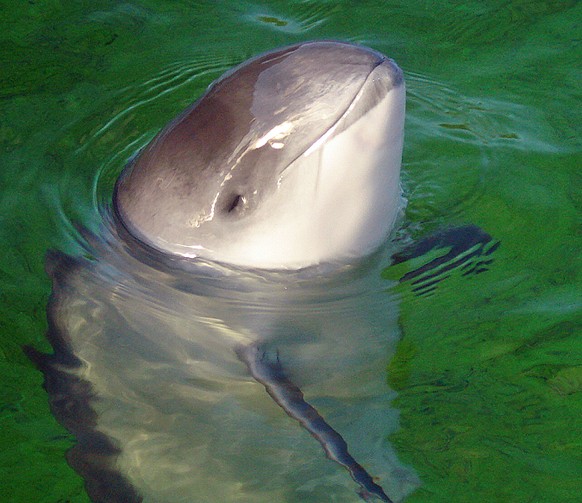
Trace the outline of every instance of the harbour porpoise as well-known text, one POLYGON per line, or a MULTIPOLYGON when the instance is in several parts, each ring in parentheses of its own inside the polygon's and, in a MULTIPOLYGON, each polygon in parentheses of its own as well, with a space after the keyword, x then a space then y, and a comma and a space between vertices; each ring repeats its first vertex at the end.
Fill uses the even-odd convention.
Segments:
POLYGON ((388 502, 402 499, 417 483, 414 473, 399 462, 385 439, 397 425, 397 413, 388 406, 392 395, 385 382, 385 365, 398 337, 397 310, 371 256, 386 241, 404 206, 399 180, 404 129, 405 89, 403 74, 394 61, 369 48, 340 41, 305 42, 259 55, 222 75, 199 100, 170 123, 126 165, 115 186, 112 205, 104 211, 100 233, 83 232, 85 252, 76 257, 53 251, 48 254, 46 268, 54 284, 48 307, 48 338, 55 352, 49 356, 28 347, 28 354, 43 372, 53 414, 77 438, 67 460, 85 479, 86 490, 93 501, 210 502, 286 502, 376 500, 388 502))

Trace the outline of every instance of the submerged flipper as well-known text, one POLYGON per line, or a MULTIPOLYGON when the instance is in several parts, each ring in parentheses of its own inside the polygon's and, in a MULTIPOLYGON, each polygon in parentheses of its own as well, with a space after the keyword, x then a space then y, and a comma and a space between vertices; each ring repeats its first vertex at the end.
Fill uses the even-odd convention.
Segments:
POLYGON ((400 277, 399 282, 411 282, 414 292, 419 295, 431 294, 435 289, 437 284, 448 277, 453 270, 459 268, 463 276, 485 272, 493 261, 491 254, 500 246, 500 242, 496 240, 476 225, 466 225, 442 230, 409 246, 392 256, 392 267, 406 263, 410 264, 411 269, 406 272, 400 277), (424 259, 419 265, 417 259, 424 259))
POLYGON ((267 392, 280 407, 291 417, 297 420, 322 446, 328 458, 338 463, 347 469, 353 479, 360 487, 358 493, 363 500, 368 501, 375 497, 385 502, 393 503, 383 490, 360 464, 349 454, 347 444, 340 434, 332 428, 318 412, 315 408, 305 401, 302 391, 287 377, 279 360, 278 354, 275 361, 271 361, 256 345, 240 346, 237 350, 238 357, 245 363, 254 379, 263 385, 267 392))

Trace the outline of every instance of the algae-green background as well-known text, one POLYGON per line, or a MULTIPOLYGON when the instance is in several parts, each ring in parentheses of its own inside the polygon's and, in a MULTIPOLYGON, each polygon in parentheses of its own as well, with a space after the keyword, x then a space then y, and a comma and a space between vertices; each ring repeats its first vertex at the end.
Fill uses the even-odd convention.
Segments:
MULTIPOLYGON (((367 44, 395 58, 405 71, 409 90, 403 179, 409 203, 405 228, 416 238, 445 225, 476 223, 501 242, 488 271, 476 276, 451 275, 430 297, 416 297, 408 284, 400 285, 402 338, 394 358, 387 365, 387 380, 399 393, 394 405, 401 412, 401 429, 390 439, 402 460, 416 469, 423 484, 407 502, 575 502, 582 493, 582 314, 581 304, 582 182, 580 80, 582 3, 574 1, 429 1, 153 2, 65 2, 36 0, 27 2, 2 2, 0 9, 0 388, 0 500, 10 502, 88 501, 80 480, 63 459, 74 440, 50 415, 41 377, 20 350, 24 343, 47 349, 45 309, 51 286, 43 270, 44 254, 51 246, 76 253, 76 224, 97 228, 99 217, 97 206, 108 201, 114 180, 128 157, 227 68, 261 51, 300 40, 334 38, 367 44)), ((402 270, 386 268, 386 277, 398 277, 402 270)))

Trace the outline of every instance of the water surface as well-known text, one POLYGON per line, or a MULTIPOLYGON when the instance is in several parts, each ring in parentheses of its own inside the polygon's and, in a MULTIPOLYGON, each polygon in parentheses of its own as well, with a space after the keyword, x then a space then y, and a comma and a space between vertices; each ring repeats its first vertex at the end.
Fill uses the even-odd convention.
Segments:
POLYGON ((385 362, 386 389, 398 392, 386 412, 385 432, 397 411, 400 426, 387 438, 401 463, 412 468, 422 484, 406 501, 548 501, 578 501, 581 492, 582 342, 581 276, 580 69, 581 52, 577 35, 582 15, 579 1, 435 2, 406 2, 267 2, 93 2, 89 5, 32 2, 3 6, 0 138, 2 142, 0 180, 0 374, 0 489, 3 501, 87 501, 82 481, 63 459, 75 440, 50 415, 41 377, 21 351, 24 343, 47 350, 45 312, 51 285, 43 269, 45 252, 53 247, 71 254, 83 254, 79 225, 99 233, 103 206, 109 203, 114 181, 127 159, 225 70, 260 51, 303 40, 333 38, 366 44, 395 58, 405 71, 409 91, 403 181, 409 204, 398 239, 409 243, 445 226, 475 223, 501 242, 485 272, 465 275, 457 269, 427 294, 418 295, 410 282, 392 289, 391 284, 411 266, 383 267, 387 294, 399 296, 400 341, 385 362))

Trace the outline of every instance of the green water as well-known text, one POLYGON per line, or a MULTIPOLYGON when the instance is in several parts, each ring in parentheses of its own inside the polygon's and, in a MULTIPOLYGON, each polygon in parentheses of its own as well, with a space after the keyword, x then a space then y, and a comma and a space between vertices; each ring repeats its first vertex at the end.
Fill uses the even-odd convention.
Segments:
MULTIPOLYGON (((582 4, 574 1, 537 1, 433 2, 420 0, 408 2, 210 2, 4 2, 0 10, 0 142, 0 500, 19 502, 87 501, 82 481, 65 463, 65 453, 74 440, 50 415, 41 377, 20 351, 24 343, 47 349, 45 311, 50 285, 42 267, 48 247, 76 252, 76 223, 96 229, 99 218, 97 204, 108 201, 114 180, 127 158, 228 68, 261 51, 302 40, 332 38, 364 43, 395 58, 406 72, 409 93, 403 178, 409 203, 404 229, 415 238, 447 225, 476 223, 502 243, 486 273, 468 277, 455 272, 428 297, 414 296, 411 284, 400 285, 402 338, 394 358, 387 365, 387 381, 399 394, 393 405, 400 410, 400 430, 389 438, 401 460, 415 469, 423 484, 406 502, 575 502, 582 493, 582 343, 581 271, 582 159, 580 146, 580 32, 582 4)), ((387 268, 386 277, 398 277, 402 270, 387 268)))

